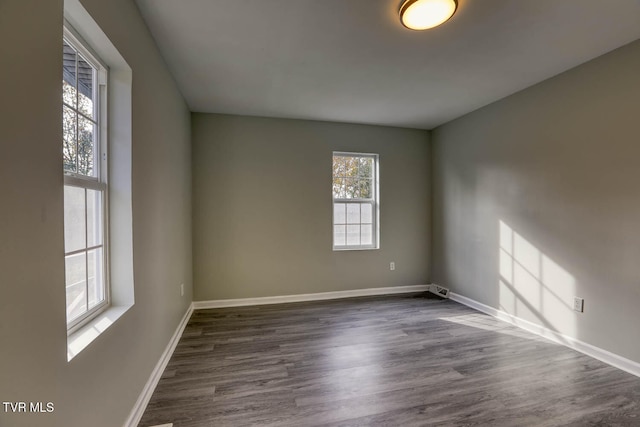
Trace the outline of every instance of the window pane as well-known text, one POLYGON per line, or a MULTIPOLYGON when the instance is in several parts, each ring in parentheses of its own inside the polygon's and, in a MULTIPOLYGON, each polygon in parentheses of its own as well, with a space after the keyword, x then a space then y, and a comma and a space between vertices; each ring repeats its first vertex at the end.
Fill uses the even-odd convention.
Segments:
POLYGON ((368 157, 360 157, 359 160, 359 171, 358 169, 359 176, 364 177, 372 177, 373 171, 373 159, 368 157))
POLYGON ((77 149, 76 140, 76 126, 77 114, 71 109, 63 105, 63 168, 65 172, 77 172, 76 163, 76 153, 77 149))
POLYGON ((68 105, 75 107, 75 105, 77 98, 77 93, 76 89, 67 82, 63 80, 63 102, 68 105))
POLYGON ((370 199, 373 197, 372 194, 372 180, 368 179, 361 179, 358 183, 360 197, 363 198, 370 199))
POLYGON ((359 192, 357 186, 357 179, 353 178, 346 178, 345 181, 345 193, 344 198, 349 199, 351 199, 359 197, 359 192))
POLYGON ((373 229, 371 224, 363 224, 365 225, 361 225, 361 244, 364 245, 369 245, 373 244, 372 233, 372 229, 373 229))
POLYGON ((65 273, 66 295, 67 321, 72 320, 87 311, 86 298, 86 255, 84 252, 76 255, 69 256, 65 258, 65 273))
POLYGON ((85 189, 78 187, 64 186, 64 224, 65 246, 65 252, 69 252, 85 248, 86 246, 85 206, 85 189))
POLYGON ((372 223, 372 210, 373 208, 371 204, 367 203, 363 203, 362 205, 361 203, 361 223, 363 223, 367 224, 372 223))
POLYGON ((356 224, 360 223, 360 204, 356 203, 350 203, 348 204, 347 205, 347 224, 356 224))
POLYGON ((345 192, 344 179, 342 178, 334 178, 333 181, 333 197, 336 198, 344 198, 345 196, 345 192))
POLYGON ((76 86, 77 82, 76 75, 76 63, 77 55, 75 50, 63 40, 63 101, 74 108, 76 107, 76 86))
POLYGON ((333 156, 333 176, 336 177, 344 177, 345 175, 345 158, 341 156, 333 156))
POLYGON ((335 225, 334 228, 334 246, 344 246, 346 243, 346 226, 344 225, 335 225))
POLYGON ((102 248, 98 248, 98 249, 87 251, 88 283, 87 290, 88 296, 89 310, 104 301, 104 286, 103 263, 103 253, 102 248))
POLYGON ((358 173, 358 158, 356 157, 345 157, 345 176, 350 177, 356 177, 358 173))
POLYGON ((93 100, 94 96, 93 92, 94 88, 95 71, 93 67, 80 56, 79 55, 78 60, 78 110, 82 113, 92 118, 95 118, 94 113, 94 104, 93 100))
POLYGON ((95 126, 93 122, 81 116, 80 115, 78 122, 78 168, 77 173, 88 176, 96 176, 96 171, 94 166, 95 126))
POLYGON ((334 224, 345 224, 346 222, 346 204, 342 203, 335 203, 334 206, 334 224))
POLYGON ((347 225, 347 245, 359 245, 360 243, 360 225, 347 225))
POLYGON ((103 212, 102 207, 102 192, 100 191, 87 189, 87 247, 99 245, 103 244, 102 215, 103 212))

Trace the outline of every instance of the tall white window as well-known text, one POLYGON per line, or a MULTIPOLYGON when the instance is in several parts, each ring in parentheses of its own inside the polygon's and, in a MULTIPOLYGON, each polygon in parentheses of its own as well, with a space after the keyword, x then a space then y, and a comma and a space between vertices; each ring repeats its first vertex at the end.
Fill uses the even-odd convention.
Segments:
POLYGON ((63 110, 62 123, 63 131, 64 215, 65 279, 67 325, 69 330, 76 329, 108 306, 109 298, 107 256, 107 200, 106 96, 107 69, 71 31, 65 27, 62 53, 63 57, 63 110))
POLYGON ((378 154, 373 154, 333 152, 333 250, 363 249, 375 249, 379 248, 378 227, 378 213, 379 209, 378 190, 378 154))

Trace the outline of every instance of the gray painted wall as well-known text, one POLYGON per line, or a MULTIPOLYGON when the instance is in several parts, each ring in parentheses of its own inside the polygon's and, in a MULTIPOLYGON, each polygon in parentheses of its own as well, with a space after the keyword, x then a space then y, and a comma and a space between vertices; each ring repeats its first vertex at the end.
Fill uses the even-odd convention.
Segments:
POLYGON ((256 118, 222 115, 192 114, 193 155, 194 300, 204 300, 287 295, 392 286, 426 284, 429 278, 430 238, 430 149, 427 132, 394 128, 295 120, 256 118), (381 243, 379 250, 333 252, 332 244, 331 163, 333 150, 378 153, 380 157, 381 243), (389 271, 389 261, 396 261, 396 271, 389 271))
POLYGON ((52 401, 56 407, 54 413, 9 415, 0 410, 0 426, 117 426, 124 422, 191 300, 191 234, 190 115, 132 0, 85 0, 81 1, 133 69, 133 205, 135 306, 71 362, 66 361, 66 339, 63 240, 63 190, 61 144, 61 89, 63 0, 1 0, 0 5, 0 55, 2 59, 0 109, 0 344, 0 401, 52 401), (186 285, 186 295, 180 298, 179 285, 183 281, 186 285))
POLYGON ((640 293, 640 154, 638 119, 640 112, 640 42, 635 42, 438 128, 432 133, 434 166, 433 191, 433 279, 460 294, 639 362, 640 352, 638 333, 640 293), (573 295, 585 298, 585 311, 582 315, 572 311, 573 295))

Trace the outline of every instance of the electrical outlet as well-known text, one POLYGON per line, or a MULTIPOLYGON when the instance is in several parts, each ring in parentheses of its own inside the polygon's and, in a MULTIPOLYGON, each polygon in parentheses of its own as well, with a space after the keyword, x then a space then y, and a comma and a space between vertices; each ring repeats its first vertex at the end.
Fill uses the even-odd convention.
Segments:
POLYGON ((180 286, 180 295, 183 296, 184 296, 184 284, 183 282, 180 286))
POLYGON ((574 305, 573 307, 574 311, 579 312, 584 312, 584 298, 574 297, 574 305))
POLYGON ((390 262, 390 269, 391 271, 395 270, 395 262, 390 262))

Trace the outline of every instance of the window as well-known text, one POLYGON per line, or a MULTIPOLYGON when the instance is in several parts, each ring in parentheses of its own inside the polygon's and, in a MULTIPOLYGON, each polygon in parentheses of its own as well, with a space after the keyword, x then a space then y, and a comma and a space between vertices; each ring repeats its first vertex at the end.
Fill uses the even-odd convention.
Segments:
POLYGON ((378 249, 378 155, 370 154, 333 152, 333 250, 362 249, 378 249))
POLYGON ((107 254, 107 200, 106 111, 106 93, 107 69, 70 30, 65 27, 62 52, 63 58, 62 100, 63 104, 62 126, 63 130, 64 216, 65 277, 67 326, 70 331, 79 327, 109 305, 107 254))
POLYGON ((67 361, 71 361, 120 319, 135 303, 135 287, 133 270, 132 171, 132 69, 115 46, 83 6, 80 0, 64 0, 63 89, 63 136, 62 144, 64 179, 65 217, 64 222, 67 299, 67 361))

